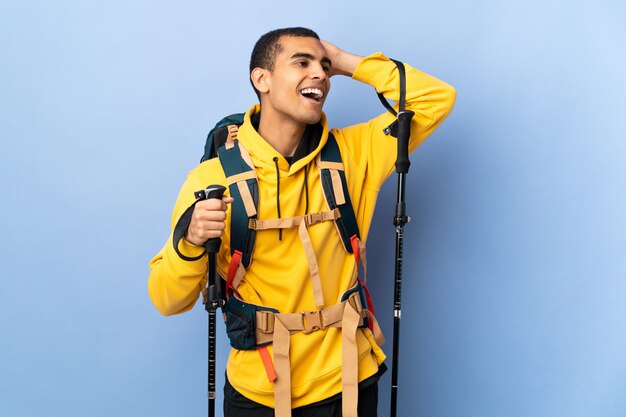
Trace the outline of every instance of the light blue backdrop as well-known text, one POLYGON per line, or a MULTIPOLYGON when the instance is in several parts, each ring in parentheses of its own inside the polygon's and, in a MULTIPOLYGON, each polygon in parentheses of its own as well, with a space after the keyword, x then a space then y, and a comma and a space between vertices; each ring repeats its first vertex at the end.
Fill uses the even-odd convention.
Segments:
MULTIPOLYGON (((626 415, 626 211, 625 184, 626 5, 619 1, 573 2, 553 0, 506 1, 297 2, 121 1, 37 1, 3 2, 0 14, 0 173, 2 236, 0 240, 0 415, 13 417, 202 416, 206 413, 206 315, 200 306, 183 316, 164 318, 152 307, 147 292, 148 261, 166 240, 172 205, 187 172, 198 162, 207 130, 222 115, 246 109, 254 100, 246 69, 250 49, 259 35, 276 27, 305 24, 348 51, 364 54, 380 50, 448 81, 458 89, 457 106, 448 121, 412 156, 407 208, 413 219, 406 229, 399 412, 401 416, 454 417, 620 417, 626 415)), ((395 186, 393 178, 382 192, 370 241, 370 282, 388 341, 391 335, 394 230, 391 224, 395 186)), ((382 109, 371 89, 347 79, 336 79, 326 109, 332 125, 346 125, 377 114, 382 109)), ((388 415, 389 377, 382 380, 379 415, 388 415)))

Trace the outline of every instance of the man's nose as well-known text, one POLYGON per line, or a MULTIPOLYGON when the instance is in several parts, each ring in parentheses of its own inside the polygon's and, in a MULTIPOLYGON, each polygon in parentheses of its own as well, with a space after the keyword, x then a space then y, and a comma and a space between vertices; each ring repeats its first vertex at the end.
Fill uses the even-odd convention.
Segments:
POLYGON ((314 79, 324 80, 327 78, 327 74, 324 68, 321 64, 315 64, 317 65, 312 65, 310 66, 311 70, 310 76, 314 79))

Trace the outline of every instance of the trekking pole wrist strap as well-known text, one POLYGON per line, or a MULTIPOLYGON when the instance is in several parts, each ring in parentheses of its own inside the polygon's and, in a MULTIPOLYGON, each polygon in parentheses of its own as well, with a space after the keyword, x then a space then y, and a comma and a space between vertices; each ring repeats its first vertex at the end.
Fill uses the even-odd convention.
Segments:
POLYGON ((191 206, 186 209, 177 222, 173 232, 173 236, 172 240, 174 249, 178 256, 182 259, 186 261, 191 262, 199 260, 203 258, 207 252, 205 248, 200 255, 194 257, 190 257, 185 255, 179 250, 179 246, 180 242, 185 236, 187 232, 195 206, 199 200, 196 200, 191 206))
MULTIPOLYGON (((386 127, 383 131, 385 135, 391 135, 397 138, 400 138, 401 130, 400 125, 407 116, 401 116, 405 113, 406 103, 406 72, 403 62, 392 59, 390 60, 397 66, 399 74, 400 92, 399 90, 398 111, 393 108, 381 93, 376 94, 383 105, 396 119, 393 123, 386 127)), ((411 113, 412 118, 413 111, 407 111, 411 113)))

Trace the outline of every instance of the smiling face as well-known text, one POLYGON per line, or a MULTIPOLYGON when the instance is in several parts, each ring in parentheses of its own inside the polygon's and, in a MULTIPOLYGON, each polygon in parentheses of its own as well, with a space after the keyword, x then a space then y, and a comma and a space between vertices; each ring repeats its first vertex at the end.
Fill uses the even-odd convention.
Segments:
POLYGON ((324 48, 319 40, 312 37, 300 37, 282 36, 279 40, 281 46, 280 51, 276 56, 272 70, 259 68, 255 68, 250 75, 255 86, 260 93, 263 117, 270 117, 278 121, 302 124, 315 124, 321 119, 323 105, 330 89, 329 75, 331 64, 324 48))

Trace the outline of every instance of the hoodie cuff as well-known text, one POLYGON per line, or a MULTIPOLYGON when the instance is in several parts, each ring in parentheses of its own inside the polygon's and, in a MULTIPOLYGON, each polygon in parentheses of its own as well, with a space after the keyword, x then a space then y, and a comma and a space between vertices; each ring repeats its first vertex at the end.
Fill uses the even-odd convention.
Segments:
POLYGON ((396 66, 387 56, 380 52, 376 52, 366 57, 359 63, 352 76, 353 79, 376 87, 379 85, 383 85, 388 78, 391 72, 395 70, 396 66), (389 65, 389 71, 381 70, 381 66, 384 66, 389 65))
POLYGON ((190 258, 194 258, 200 256, 205 252, 205 247, 197 246, 189 242, 183 237, 178 243, 178 249, 182 255, 190 258))

